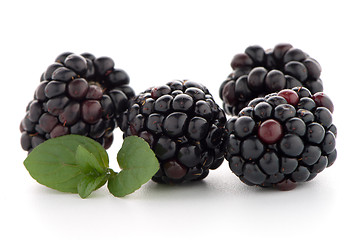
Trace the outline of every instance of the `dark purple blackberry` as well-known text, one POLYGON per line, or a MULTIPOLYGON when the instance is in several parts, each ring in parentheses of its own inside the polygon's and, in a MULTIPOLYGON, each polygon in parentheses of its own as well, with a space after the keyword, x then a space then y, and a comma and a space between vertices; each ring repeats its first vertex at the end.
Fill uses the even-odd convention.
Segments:
POLYGON ((210 169, 215 169, 220 166, 224 158, 225 146, 227 135, 225 127, 226 119, 225 113, 216 103, 206 87, 201 84, 189 81, 180 81, 176 80, 168 83, 165 85, 151 88, 141 93, 131 101, 128 111, 123 114, 123 118, 119 120, 118 124, 124 132, 124 136, 136 135, 146 140, 154 151, 160 163, 160 169, 157 174, 153 177, 153 181, 164 183, 180 183, 184 181, 200 180, 204 178, 208 175, 210 169))
POLYGON ((223 104, 225 112, 231 115, 237 115, 240 110, 247 105, 251 99, 264 96, 269 93, 276 92, 285 89, 290 89, 294 87, 306 87, 313 94, 323 91, 323 86, 321 78, 320 80, 321 67, 317 61, 310 57, 300 49, 294 48, 289 44, 278 44, 272 49, 266 51, 259 46, 250 46, 242 53, 235 55, 231 63, 233 71, 223 83, 220 88, 220 98, 224 101, 223 104))
POLYGON ((90 137, 102 144, 105 148, 109 148, 113 140, 113 136, 112 132, 117 125, 116 119, 127 109, 128 104, 128 100, 134 96, 133 90, 128 86, 129 78, 125 71, 119 69, 115 69, 113 59, 106 57, 95 58, 92 54, 86 53, 79 55, 67 52, 58 56, 53 64, 48 67, 46 71, 42 74, 40 84, 35 91, 34 98, 29 104, 26 110, 26 115, 21 124, 20 129, 22 133, 21 140, 22 148, 26 151, 30 151, 45 140, 68 134, 77 134, 90 137))
POLYGON ((296 87, 282 90, 280 92, 252 100, 247 107, 242 109, 237 117, 231 117, 227 122, 226 127, 230 135, 227 142, 226 155, 231 170, 245 183, 249 185, 256 185, 264 187, 275 187, 281 190, 290 190, 296 187, 297 182, 311 181, 316 175, 334 163, 337 155, 335 147, 335 141, 337 130, 332 121, 333 104, 328 96, 321 92, 313 95, 305 87, 296 87))

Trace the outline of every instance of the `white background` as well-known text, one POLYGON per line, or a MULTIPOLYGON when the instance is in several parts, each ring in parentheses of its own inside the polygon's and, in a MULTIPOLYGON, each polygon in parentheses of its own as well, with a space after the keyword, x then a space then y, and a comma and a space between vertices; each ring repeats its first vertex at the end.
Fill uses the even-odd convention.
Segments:
MULTIPOLYGON (((356 1, 224 1, 76 1, 1 1, 0 6, 1 150, 0 239, 141 239, 231 239, 327 239, 332 238, 359 239, 358 225, 359 211, 359 110, 359 30, 360 16, 356 1), (41 74, 54 60, 57 55, 65 51, 71 51, 77 53, 90 52, 98 56, 109 56, 113 58, 118 68, 123 68, 131 76, 131 85, 137 93, 150 86, 162 84, 174 79, 189 79, 204 83, 214 95, 219 104, 218 89, 220 84, 231 71, 230 62, 234 54, 243 52, 247 46, 257 44, 269 49, 280 42, 288 42, 306 52, 319 61, 323 69, 322 76, 326 92, 332 99, 335 105, 334 120, 338 128, 337 148, 338 158, 334 165, 323 172, 314 180, 289 192, 271 191, 244 185, 231 173, 226 162, 202 182, 177 186, 165 186, 150 182, 133 194, 123 198, 115 198, 103 187, 84 200, 75 194, 60 193, 40 185, 31 178, 22 164, 27 155, 20 147, 19 123, 25 113, 25 107, 32 98, 41 74)), ((115 156, 122 143, 121 132, 117 129, 115 142, 109 152, 111 167, 118 171, 115 156)))

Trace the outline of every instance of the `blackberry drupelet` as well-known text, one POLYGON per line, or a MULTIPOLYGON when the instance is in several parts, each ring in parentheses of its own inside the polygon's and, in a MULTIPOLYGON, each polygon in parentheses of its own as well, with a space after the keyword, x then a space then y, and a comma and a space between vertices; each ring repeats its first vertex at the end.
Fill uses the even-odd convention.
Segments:
POLYGON ((230 135, 226 147, 226 158, 232 171, 245 183, 249 185, 256 185, 264 187, 275 187, 281 190, 290 190, 296 187, 297 182, 311 181, 316 175, 334 163, 337 153, 335 148, 336 128, 332 121, 333 105, 329 97, 321 92, 312 95, 310 91, 303 87, 296 87, 291 89, 284 89, 277 93, 273 93, 263 97, 253 99, 248 105, 240 111, 238 116, 231 117, 227 122, 226 127, 230 135))
POLYGON ((160 169, 152 179, 157 182, 166 183, 180 183, 186 181, 200 180, 204 178, 208 175, 210 169, 215 169, 220 166, 224 158, 225 146, 227 135, 225 127, 226 119, 225 113, 216 103, 206 87, 201 84, 189 81, 183 81, 175 80, 162 86, 150 88, 136 96, 131 102, 128 111, 123 114, 123 118, 119 120, 118 124, 124 132, 124 136, 136 135, 146 140, 154 151, 160 163, 160 169))
POLYGON ((35 92, 34 97, 26 109, 26 114, 20 125, 20 131, 22 132, 21 143, 23 149, 29 152, 38 145, 48 139, 68 134, 76 134, 90 137, 96 140, 106 148, 109 148, 113 140, 113 131, 117 124, 116 120, 123 111, 127 110, 128 100, 134 96, 133 90, 128 86, 129 78, 125 71, 114 68, 114 63, 112 59, 107 57, 96 58, 92 54, 86 53, 78 55, 69 52, 65 52, 56 58, 55 63, 51 64, 41 76, 41 81, 35 92))
POLYGON ((266 94, 279 91, 283 89, 290 89, 294 87, 305 87, 309 89, 312 94, 323 91, 322 79, 320 79, 321 67, 317 61, 309 56, 301 50, 293 47, 289 44, 278 44, 272 49, 266 51, 259 46, 250 46, 242 53, 235 55, 231 63, 233 71, 223 83, 220 88, 220 97, 223 101, 223 106, 226 113, 232 115, 237 115, 240 110, 247 105, 251 99, 265 96, 266 94))

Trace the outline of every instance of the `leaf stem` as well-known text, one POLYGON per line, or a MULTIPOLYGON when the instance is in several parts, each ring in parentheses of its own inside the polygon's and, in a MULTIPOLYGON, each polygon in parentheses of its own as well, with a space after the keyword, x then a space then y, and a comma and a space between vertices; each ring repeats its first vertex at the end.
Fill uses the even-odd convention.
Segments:
POLYGON ((107 168, 106 173, 108 175, 110 176, 108 177, 112 177, 118 174, 117 172, 113 171, 113 169, 109 168, 107 168))

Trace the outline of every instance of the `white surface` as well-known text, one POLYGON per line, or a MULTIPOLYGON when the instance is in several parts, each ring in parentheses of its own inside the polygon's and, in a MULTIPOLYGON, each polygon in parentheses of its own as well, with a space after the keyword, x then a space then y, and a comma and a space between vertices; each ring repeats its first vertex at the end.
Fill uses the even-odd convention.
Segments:
MULTIPOLYGON (((1 124, 1 150, 0 239, 135 239, 216 239, 232 237, 236 239, 327 239, 355 239, 360 236, 357 230, 359 210, 359 122, 359 47, 360 39, 358 33, 360 18, 356 1, 220 1, 180 1, 176 3, 169 1, 8 1, 0 2, 0 14, 1 124), (247 46, 257 44, 269 49, 280 42, 288 42, 310 54, 322 64, 325 90, 335 104, 334 120, 339 130, 337 141, 338 159, 334 165, 320 174, 315 180, 289 192, 279 192, 250 187, 243 184, 229 171, 226 161, 218 170, 212 172, 203 182, 172 187, 149 182, 135 193, 124 198, 115 198, 103 187, 85 200, 74 194, 63 194, 39 185, 28 174, 22 163, 26 156, 20 146, 19 121, 24 117, 26 104, 31 100, 41 74, 57 55, 64 51, 80 53, 87 51, 99 56, 109 56, 114 59, 117 67, 125 69, 131 77, 131 86, 138 92, 152 85, 163 84, 170 80, 186 78, 206 84, 219 103, 218 88, 220 84, 230 72, 230 62, 234 54, 243 52, 247 46)), ((122 142, 121 133, 117 131, 115 141, 110 151, 111 167, 118 170, 115 159, 116 153, 122 142)))

